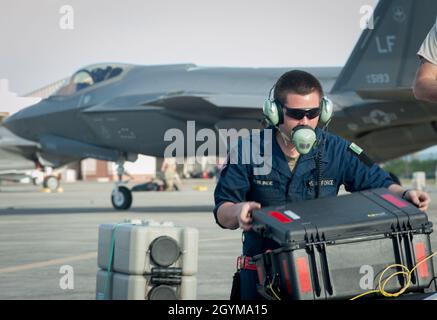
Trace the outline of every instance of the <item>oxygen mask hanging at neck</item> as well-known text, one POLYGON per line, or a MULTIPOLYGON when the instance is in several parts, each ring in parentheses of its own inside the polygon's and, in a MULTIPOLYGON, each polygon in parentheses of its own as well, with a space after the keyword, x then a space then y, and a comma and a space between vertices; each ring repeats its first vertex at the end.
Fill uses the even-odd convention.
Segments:
POLYGON ((310 152, 315 143, 317 139, 315 131, 312 127, 305 125, 299 125, 294 128, 291 133, 291 141, 294 145, 299 154, 306 154, 310 152))
POLYGON ((283 141, 286 146, 290 143, 294 145, 299 154, 307 154, 311 149, 314 145, 317 139, 315 131, 309 126, 303 125, 295 127, 292 131, 290 135, 288 135, 282 131, 279 127, 276 127, 283 141))

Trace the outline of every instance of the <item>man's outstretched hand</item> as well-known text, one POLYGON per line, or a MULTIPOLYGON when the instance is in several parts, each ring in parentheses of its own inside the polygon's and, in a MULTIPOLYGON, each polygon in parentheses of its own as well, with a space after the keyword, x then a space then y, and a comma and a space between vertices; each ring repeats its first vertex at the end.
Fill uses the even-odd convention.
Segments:
POLYGON ((421 211, 427 211, 430 203, 430 199, 429 195, 425 192, 424 191, 416 190, 413 189, 408 191, 405 196, 405 199, 416 205, 421 211))
POLYGON ((252 216, 252 210, 256 210, 261 208, 261 205, 259 203, 251 201, 252 202, 244 202, 239 205, 241 205, 241 209, 240 213, 238 217, 239 227, 245 231, 249 231, 252 227, 252 223, 253 219, 252 216))

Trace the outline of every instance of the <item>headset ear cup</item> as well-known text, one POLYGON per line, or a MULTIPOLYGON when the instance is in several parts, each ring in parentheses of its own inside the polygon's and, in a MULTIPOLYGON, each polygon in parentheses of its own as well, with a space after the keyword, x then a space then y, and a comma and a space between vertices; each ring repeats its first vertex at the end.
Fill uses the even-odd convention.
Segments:
POLYGON ((278 125, 285 123, 284 122, 284 113, 283 108, 280 102, 276 100, 275 99, 274 103, 278 112, 279 120, 278 125))
POLYGON ((320 113, 319 122, 323 125, 325 125, 329 123, 332 117, 333 111, 333 103, 329 98, 325 97, 323 97, 321 101, 320 108, 320 113))
POLYGON ((268 99, 266 99, 263 106, 263 113, 266 118, 271 125, 276 126, 282 123, 283 119, 282 108, 280 111, 275 101, 268 99))

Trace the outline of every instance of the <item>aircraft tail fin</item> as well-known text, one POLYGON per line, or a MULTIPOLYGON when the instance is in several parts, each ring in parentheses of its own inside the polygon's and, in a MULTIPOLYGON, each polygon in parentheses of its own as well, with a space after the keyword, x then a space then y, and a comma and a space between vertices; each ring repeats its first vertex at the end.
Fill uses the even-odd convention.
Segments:
POLYGON ((390 93, 399 90, 403 91, 405 97, 405 91, 409 91, 412 97, 411 87, 420 61, 417 56, 417 52, 426 36, 436 21, 437 9, 437 0, 380 0, 373 13, 373 29, 365 29, 361 35, 354 49, 331 91, 333 94, 341 92, 351 91, 355 92, 363 98, 377 98, 380 94, 382 99, 390 93))

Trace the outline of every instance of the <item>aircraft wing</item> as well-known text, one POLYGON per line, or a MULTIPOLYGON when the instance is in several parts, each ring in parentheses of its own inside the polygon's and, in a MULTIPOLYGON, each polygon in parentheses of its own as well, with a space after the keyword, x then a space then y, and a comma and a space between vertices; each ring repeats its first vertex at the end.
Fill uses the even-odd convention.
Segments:
POLYGON ((160 93, 144 95, 118 97, 104 103, 84 109, 84 113, 89 115, 98 113, 105 114, 113 113, 114 114, 128 112, 159 112, 168 119, 172 119, 184 122, 190 120, 215 130, 224 129, 251 129, 260 128, 263 117, 261 107, 266 97, 258 95, 230 94, 218 94, 183 92, 177 92, 175 93, 160 93))
MULTIPOLYGON (((400 112, 399 110, 416 109, 420 108, 415 101, 412 106, 406 101, 401 109, 399 102, 377 100, 374 104, 366 103, 361 107, 344 108, 336 112, 330 128, 334 132, 345 138, 358 144, 365 150, 371 158, 378 162, 382 162, 429 147, 437 140, 436 129, 426 120, 429 116, 423 108, 422 117, 412 120, 410 112, 400 112)), ((266 97, 257 95, 217 94, 182 92, 175 93, 160 93, 144 95, 118 97, 104 103, 87 108, 83 113, 114 113, 130 111, 135 112, 159 111, 169 117, 185 121, 189 119, 209 124, 210 128, 225 129, 260 128, 262 118, 261 105, 266 97)))
POLYGON ((45 166, 49 166, 55 168, 57 168, 76 160, 80 160, 80 158, 53 153, 42 150, 40 144, 21 138, 15 135, 7 129, 0 125, 0 171, 7 170, 23 170, 34 169, 37 162, 45 166))
MULTIPOLYGON (((378 163, 393 159, 425 149, 434 145, 437 138, 436 126, 430 122, 426 123, 408 124, 396 126, 390 126, 370 131, 357 133, 353 135, 348 134, 345 138, 354 142, 364 149, 371 158, 378 163)), ((335 132, 340 134, 342 132, 335 132)))
POLYGON ((29 170, 35 168, 35 163, 31 160, 19 153, 10 151, 0 147, 0 172, 4 171, 19 170, 29 170))
POLYGON ((244 117, 252 118, 256 114, 259 118, 261 115, 261 107, 264 101, 265 97, 260 95, 230 94, 217 94, 184 92, 176 92, 174 93, 158 93, 142 95, 121 96, 97 105, 88 108, 83 111, 85 113, 108 112, 114 112, 118 111, 122 112, 131 111, 158 110, 170 110, 175 112, 192 113, 194 110, 196 113, 203 112, 210 112, 214 110, 218 113, 231 112, 232 114, 240 112, 244 113, 244 117))
MULTIPOLYGON (((27 160, 28 161, 32 161, 33 159, 32 155, 37 148, 37 144, 31 141, 23 139, 17 136, 4 127, 0 125, 0 159, 4 161, 1 162, 9 163, 8 166, 12 165, 17 162, 11 159, 12 156, 27 160)), ((0 163, 0 169, 2 166, 0 163)))
POLYGON ((0 180, 6 181, 17 182, 18 182, 25 178, 30 178, 31 176, 26 172, 35 168, 25 168, 23 169, 19 169, 12 171, 0 171, 0 180), (25 170, 27 171, 22 171, 25 170))

